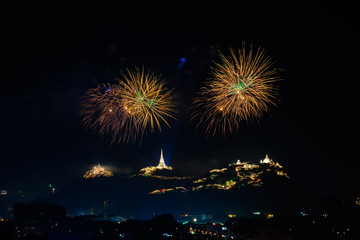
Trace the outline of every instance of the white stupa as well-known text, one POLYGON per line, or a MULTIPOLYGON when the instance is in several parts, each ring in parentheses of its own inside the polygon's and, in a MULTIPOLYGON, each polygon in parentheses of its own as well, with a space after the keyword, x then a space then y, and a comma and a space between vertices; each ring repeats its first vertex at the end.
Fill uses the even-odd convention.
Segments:
POLYGON ((161 147, 161 154, 159 163, 156 168, 159 169, 161 169, 168 168, 168 166, 166 166, 163 155, 163 150, 161 147))
POLYGON ((267 154, 266 155, 265 159, 261 160, 260 161, 261 164, 269 164, 274 162, 269 158, 267 154))
POLYGON ((172 168, 171 166, 167 166, 165 163, 163 155, 163 151, 161 148, 161 152, 159 164, 156 166, 151 166, 143 168, 140 170, 140 174, 145 176, 149 176, 151 175, 158 169, 162 170, 163 169, 168 170, 172 170, 172 168))

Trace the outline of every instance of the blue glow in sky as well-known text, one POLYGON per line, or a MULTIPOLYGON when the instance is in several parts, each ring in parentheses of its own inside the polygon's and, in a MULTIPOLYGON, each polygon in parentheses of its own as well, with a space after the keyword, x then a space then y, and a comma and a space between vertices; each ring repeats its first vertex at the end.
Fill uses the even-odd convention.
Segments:
POLYGON ((183 67, 184 63, 186 62, 186 58, 184 57, 183 56, 180 60, 180 63, 177 68, 178 68, 178 69, 183 67))

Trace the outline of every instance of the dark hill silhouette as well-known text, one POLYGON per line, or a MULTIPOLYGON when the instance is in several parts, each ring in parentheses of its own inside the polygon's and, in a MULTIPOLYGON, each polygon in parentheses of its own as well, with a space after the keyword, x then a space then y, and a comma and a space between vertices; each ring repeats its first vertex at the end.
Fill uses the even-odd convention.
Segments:
MULTIPOLYGON (((194 179, 162 179, 155 177, 147 177, 139 175, 128 177, 115 175, 109 178, 77 179, 48 199, 39 199, 34 202, 48 202, 65 206, 71 215, 88 214, 116 214, 124 216, 131 216, 141 219, 148 219, 157 214, 171 213, 175 216, 186 213, 197 214, 209 214, 209 215, 234 213, 239 214, 246 214, 253 211, 290 213, 317 207, 310 204, 317 197, 306 189, 298 185, 294 180, 279 176, 273 170, 265 171, 261 176, 263 185, 259 186, 246 185, 226 190, 222 190, 211 188, 206 188, 195 191, 191 191, 194 179), (185 193, 179 192, 167 192, 163 194, 149 194, 152 190, 172 188, 182 186, 189 190, 185 193)), ((226 171, 218 174, 218 178, 211 179, 208 181, 225 181, 233 176, 232 167, 226 171)), ((209 177, 209 173, 197 178, 209 177)), ((166 171, 170 175, 170 171, 166 171)))

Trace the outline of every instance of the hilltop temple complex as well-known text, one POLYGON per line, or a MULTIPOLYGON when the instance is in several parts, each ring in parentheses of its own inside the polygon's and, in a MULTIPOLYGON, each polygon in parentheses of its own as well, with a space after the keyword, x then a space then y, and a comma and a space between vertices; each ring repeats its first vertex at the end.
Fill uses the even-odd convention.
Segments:
POLYGON ((98 164, 97 166, 93 166, 95 167, 91 170, 87 171, 83 177, 89 179, 87 178, 104 177, 109 177, 113 176, 113 173, 110 171, 106 170, 98 164))
POLYGON ((277 162, 275 162, 269 158, 270 157, 266 154, 265 158, 260 160, 260 165, 255 162, 242 162, 239 160, 232 164, 227 165, 230 166, 238 166, 241 168, 246 169, 250 169, 258 167, 261 165, 267 165, 276 167, 280 168, 284 168, 277 162))
MULTIPOLYGON (((238 160, 234 163, 228 164, 227 167, 219 169, 211 169, 208 173, 197 179, 193 177, 192 184, 169 188, 156 189, 148 194, 163 194, 167 192, 182 190, 185 186, 186 190, 180 192, 195 191, 203 189, 208 189, 229 190, 233 188, 243 188, 247 186, 255 187, 259 187, 263 185, 263 173, 268 172, 272 172, 277 175, 287 178, 289 178, 287 174, 284 172, 283 168, 279 163, 271 160, 267 154, 264 159, 262 159, 258 162, 242 162, 238 160)), ((169 168, 160 160, 158 166, 145 168, 141 170, 144 174, 148 170, 151 175, 150 171, 154 171, 157 169, 169 168)), ((152 175, 154 177, 161 177, 152 175)))

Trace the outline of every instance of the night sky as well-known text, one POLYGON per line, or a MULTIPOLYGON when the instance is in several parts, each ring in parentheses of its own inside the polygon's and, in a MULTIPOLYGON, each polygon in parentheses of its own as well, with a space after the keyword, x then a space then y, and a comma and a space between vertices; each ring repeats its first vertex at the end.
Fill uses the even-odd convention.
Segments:
POLYGON ((201 174, 213 168, 222 167, 238 159, 242 161, 258 161, 269 154, 270 158, 282 164, 289 176, 300 184, 322 194, 346 195, 359 194, 358 183, 358 139, 359 107, 357 86, 358 50, 358 30, 350 7, 296 6, 283 10, 279 8, 237 7, 229 5, 218 5, 152 4, 144 5, 130 4, 105 6, 91 5, 33 5, 24 6, 3 6, 1 24, 1 79, 1 162, 0 189, 7 189, 10 197, 23 190, 29 200, 48 192, 48 184, 53 184, 59 190, 81 176, 94 165, 98 163, 110 167, 116 173, 133 173, 150 164, 157 164, 160 156, 160 147, 164 149, 165 160, 178 170, 190 175, 201 174), (284 70, 280 75, 283 81, 279 82, 279 102, 257 122, 242 123, 238 133, 227 136, 206 137, 189 122, 190 118, 189 105, 209 75, 213 61, 219 60, 217 50, 226 53, 230 47, 240 47, 243 41, 256 47, 264 47, 279 67, 284 70), (170 121, 172 129, 164 127, 163 132, 144 136, 142 143, 112 144, 110 135, 102 137, 85 130, 81 123, 80 102, 85 92, 101 83, 114 83, 120 72, 137 66, 145 68, 163 76, 169 88, 174 88, 178 111, 177 120, 170 121), (177 69, 181 58, 187 58, 184 67, 177 69))

